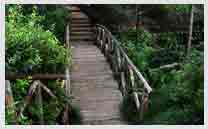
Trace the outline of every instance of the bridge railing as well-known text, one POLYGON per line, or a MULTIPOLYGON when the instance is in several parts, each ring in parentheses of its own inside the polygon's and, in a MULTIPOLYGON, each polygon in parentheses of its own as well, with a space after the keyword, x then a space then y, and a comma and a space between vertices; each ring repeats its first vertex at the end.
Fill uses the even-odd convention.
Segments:
POLYGON ((141 73, 133 63, 129 57, 127 55, 121 45, 121 44, 111 33, 105 26, 99 25, 98 24, 95 26, 96 40, 96 44, 101 50, 104 54, 109 62, 114 73, 115 77, 118 82, 120 87, 119 87, 124 97, 125 96, 130 94, 133 95, 135 104, 140 116, 139 116, 142 121, 143 117, 143 113, 145 109, 145 106, 147 106, 149 94, 152 92, 152 89, 141 73))
MULTIPOLYGON (((64 87, 65 95, 70 97, 71 95, 70 75, 70 70, 71 65, 70 65, 66 67, 65 74, 47 73, 38 73, 30 75, 24 74, 11 73, 8 71, 6 71, 5 78, 5 103, 7 108, 9 112, 12 112, 12 120, 8 121, 12 124, 19 124, 18 121, 23 115, 24 112, 27 107, 31 105, 32 102, 36 102, 38 99, 37 104, 40 108, 39 107, 40 113, 40 121, 36 124, 40 124, 42 125, 46 122, 44 121, 43 108, 43 101, 44 99, 42 95, 42 90, 52 98, 57 98, 54 94, 42 81, 49 80, 60 80, 64 81, 64 87), (10 83, 10 81, 14 80, 18 80, 16 79, 28 79, 32 80, 32 82, 28 89, 27 94, 23 100, 23 103, 21 107, 17 109, 17 107, 15 107, 15 104, 10 83)), ((62 123, 65 124, 69 124, 69 117, 71 116, 68 116, 70 108, 68 103, 66 103, 64 111, 62 117, 62 123)), ((69 35, 70 27, 70 23, 67 23, 65 30, 66 45, 65 45, 67 49, 71 49, 70 39, 69 35)))

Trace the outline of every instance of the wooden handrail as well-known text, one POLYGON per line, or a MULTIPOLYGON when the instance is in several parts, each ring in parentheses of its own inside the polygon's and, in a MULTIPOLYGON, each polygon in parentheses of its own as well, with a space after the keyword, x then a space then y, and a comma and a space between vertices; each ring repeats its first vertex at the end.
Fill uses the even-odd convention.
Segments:
POLYGON ((116 46, 118 47, 127 61, 133 70, 134 72, 135 70, 135 72, 140 79, 143 83, 145 88, 146 88, 149 94, 152 90, 152 89, 141 73, 129 58, 121 46, 121 44, 111 33, 106 27, 102 25, 96 24, 96 26, 100 27, 105 30, 113 41, 115 41, 116 46))
POLYGON ((124 97, 125 96, 129 94, 131 94, 133 97, 134 102, 136 106, 135 107, 139 113, 138 119, 142 120, 143 119, 143 115, 146 110, 146 106, 148 105, 148 97, 152 89, 141 73, 128 56, 122 47, 121 44, 112 34, 105 26, 97 24, 95 27, 96 37, 97 42, 96 43, 101 50, 107 58, 110 63, 113 70, 115 76, 120 86, 119 86, 124 97))

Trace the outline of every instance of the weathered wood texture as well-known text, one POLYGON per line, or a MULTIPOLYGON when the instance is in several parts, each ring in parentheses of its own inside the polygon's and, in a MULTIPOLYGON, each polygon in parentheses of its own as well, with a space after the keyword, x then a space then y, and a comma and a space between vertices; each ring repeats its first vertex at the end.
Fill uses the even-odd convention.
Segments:
POLYGON ((122 92, 124 96, 133 94, 134 98, 135 107, 139 113, 140 115, 140 120, 144 119, 143 118, 144 111, 145 107, 145 105, 148 105, 148 98, 149 94, 152 90, 148 83, 141 73, 129 58, 125 52, 125 51, 121 45, 121 43, 117 40, 116 39, 107 28, 101 25, 96 25, 95 29, 96 35, 96 45, 99 47, 106 57, 108 61, 111 65, 111 67, 113 70, 115 77, 119 83, 120 87, 120 89, 122 92), (141 107, 140 105, 141 102, 141 107))
POLYGON ((93 28, 91 27, 90 20, 83 14, 76 9, 76 13, 72 13, 71 31, 70 33, 72 48, 72 59, 73 63, 72 65, 71 76, 72 94, 74 97, 73 103, 79 106, 81 110, 83 117, 83 124, 97 125, 108 124, 112 125, 117 124, 125 124, 122 121, 120 116, 119 105, 122 100, 122 95, 118 88, 118 83, 114 80, 112 71, 104 56, 100 51, 94 44, 94 33, 92 32, 93 28), (87 26, 81 26, 81 24, 85 24, 87 26), (83 39, 86 35, 88 36, 83 39))

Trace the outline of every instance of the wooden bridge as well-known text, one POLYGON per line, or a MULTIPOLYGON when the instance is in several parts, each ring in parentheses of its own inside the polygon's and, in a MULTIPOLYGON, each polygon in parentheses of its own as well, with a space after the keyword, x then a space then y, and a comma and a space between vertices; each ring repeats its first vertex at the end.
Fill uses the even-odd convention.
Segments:
MULTIPOLYGON (((79 8, 72 6, 69 9, 73 12, 70 21, 67 25, 66 30, 66 47, 72 50, 72 68, 68 68, 65 75, 48 74, 46 75, 32 75, 31 79, 35 80, 30 87, 23 106, 20 109, 18 114, 14 120, 14 124, 17 124, 15 119, 20 117, 23 113, 26 107, 31 103, 33 95, 37 92, 37 96, 40 101, 39 106, 40 104, 41 119, 39 124, 44 124, 44 119, 42 105, 41 88, 52 97, 57 97, 39 80, 48 80, 65 79, 65 94, 68 96, 75 96, 72 103, 80 107, 83 118, 83 124, 98 125, 106 125, 127 124, 122 120, 120 112, 120 105, 124 97, 130 95, 134 99, 135 107, 139 114, 138 119, 142 120, 145 107, 148 103, 148 98, 149 94, 152 90, 148 83, 126 54, 125 51, 120 44, 107 28, 101 25, 93 24, 88 16, 81 12, 79 8)), ((12 106, 12 98, 9 80, 21 79, 27 77, 27 75, 14 75, 6 74, 6 105, 12 106)), ((69 124, 70 115, 68 117, 69 107, 68 103, 66 103, 66 107, 63 113, 63 124, 69 124)))
POLYGON ((105 27, 100 25, 93 25, 91 22, 89 17, 82 12, 81 12, 79 8, 72 6, 70 8, 72 12, 71 21, 68 28, 67 40, 69 40, 69 43, 72 49, 72 58, 71 83, 71 93, 75 98, 73 103, 79 106, 81 110, 83 117, 83 124, 109 124, 113 125, 118 124, 127 124, 122 121, 120 113, 120 104, 122 101, 123 96, 132 93, 134 97, 136 106, 135 106, 141 114, 138 118, 142 119, 143 113, 143 109, 145 102, 146 99, 147 101, 148 95, 151 91, 151 88, 141 74, 136 68, 121 47, 119 43, 105 27))

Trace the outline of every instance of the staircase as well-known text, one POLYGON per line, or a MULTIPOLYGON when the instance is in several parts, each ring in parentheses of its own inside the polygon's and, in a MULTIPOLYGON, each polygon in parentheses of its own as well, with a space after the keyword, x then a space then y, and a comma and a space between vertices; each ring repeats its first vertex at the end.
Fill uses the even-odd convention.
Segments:
POLYGON ((70 8, 72 12, 72 17, 70 35, 70 42, 72 45, 72 62, 73 60, 71 75, 72 95, 74 96, 73 103, 79 106, 81 110, 83 117, 83 124, 92 125, 106 125, 125 124, 121 119, 119 108, 119 104, 120 104, 122 100, 122 96, 118 88, 119 87, 116 80, 114 80, 112 72, 109 65, 106 60, 106 59, 99 49, 94 45, 95 39, 92 25, 90 19, 75 6, 71 6, 70 8))

